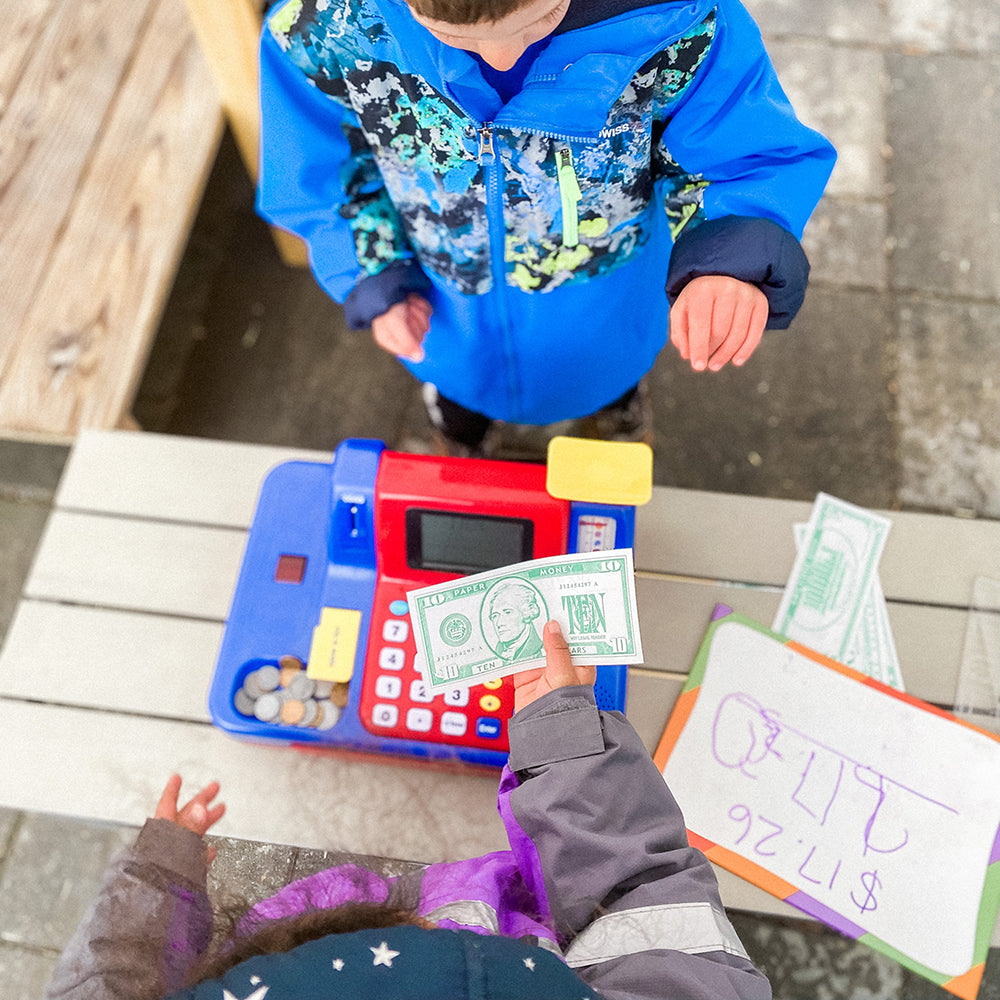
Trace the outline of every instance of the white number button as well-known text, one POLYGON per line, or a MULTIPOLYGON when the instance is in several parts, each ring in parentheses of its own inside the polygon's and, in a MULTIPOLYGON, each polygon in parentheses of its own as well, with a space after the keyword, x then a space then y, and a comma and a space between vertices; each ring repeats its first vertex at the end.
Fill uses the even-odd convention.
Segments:
POLYGON ((469 690, 466 688, 457 689, 453 688, 443 692, 443 699, 446 704, 457 707, 462 707, 467 705, 469 701, 469 690))
POLYGON ((407 621, 398 619, 388 619, 384 622, 382 636, 386 642, 402 643, 407 640, 409 633, 409 624, 407 621))
POLYGON ((427 691, 426 686, 422 680, 413 680, 410 685, 409 696, 411 702, 415 702, 428 703, 433 701, 433 695, 427 691))
POLYGON ((467 719, 465 715, 457 712, 444 712, 441 717, 441 728, 442 734, 450 736, 461 736, 465 734, 467 727, 467 719))
POLYGON ((402 670, 405 664, 406 655, 404 649, 389 647, 385 647, 380 650, 379 657, 379 664, 380 668, 390 670, 402 670))
POLYGON ((399 713, 397 706, 388 704, 376 704, 373 709, 372 716, 372 721, 375 726, 386 728, 393 727, 398 723, 399 713))
POLYGON ((428 732, 431 728, 433 720, 433 715, 430 710, 421 708, 410 708, 407 713, 406 718, 406 725, 409 730, 419 732, 428 732))
POLYGON ((388 699, 398 699, 402 691, 402 682, 399 677, 391 675, 380 675, 376 680, 375 691, 377 697, 388 699))

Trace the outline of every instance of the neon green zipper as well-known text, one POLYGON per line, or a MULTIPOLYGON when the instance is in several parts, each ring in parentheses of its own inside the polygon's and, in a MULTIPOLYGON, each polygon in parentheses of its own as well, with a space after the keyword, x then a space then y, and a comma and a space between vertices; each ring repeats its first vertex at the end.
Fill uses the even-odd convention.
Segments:
POLYGON ((557 176, 560 190, 563 219, 563 231, 562 246, 570 248, 578 246, 578 203, 581 197, 581 191, 573 165, 572 151, 568 147, 557 150, 557 176))

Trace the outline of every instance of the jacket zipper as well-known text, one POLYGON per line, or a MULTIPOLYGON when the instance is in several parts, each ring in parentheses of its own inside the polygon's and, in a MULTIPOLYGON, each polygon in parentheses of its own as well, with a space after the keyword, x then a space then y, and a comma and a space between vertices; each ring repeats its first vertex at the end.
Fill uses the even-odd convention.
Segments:
POLYGON ((573 164, 572 151, 567 147, 557 150, 557 177, 560 191, 563 221, 562 247, 572 248, 578 246, 578 203, 581 197, 581 191, 573 164))
POLYGON ((478 153, 479 164, 483 167, 487 217, 490 237, 490 252, 494 283, 498 288, 502 287, 505 279, 504 270, 505 231, 504 226, 502 196, 500 180, 500 168, 494 144, 493 122, 486 122, 478 127, 479 148, 478 153))
POLYGON ((479 163, 483 168, 490 247, 490 259, 493 285, 496 293, 493 300, 496 306, 495 320, 502 333, 504 355, 507 360, 509 373, 506 388, 509 403, 514 410, 520 409, 520 394, 518 386, 518 373, 512 369, 516 362, 512 341, 506 291, 505 254, 506 231, 504 225, 500 170, 494 144, 493 122, 485 122, 478 127, 479 148, 478 153, 479 163))

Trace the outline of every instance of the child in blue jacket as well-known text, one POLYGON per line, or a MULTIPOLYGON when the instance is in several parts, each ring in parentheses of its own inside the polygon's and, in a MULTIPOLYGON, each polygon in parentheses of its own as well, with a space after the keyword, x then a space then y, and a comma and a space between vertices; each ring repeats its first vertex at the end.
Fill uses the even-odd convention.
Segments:
POLYGON ((500 780, 498 802, 511 849, 464 861, 440 863, 391 879, 356 864, 340 865, 292 883, 254 906, 207 966, 200 959, 211 937, 211 912, 204 889, 209 855, 202 836, 222 814, 214 782, 179 808, 180 778, 173 777, 135 845, 110 868, 99 897, 58 962, 45 1000, 152 1000, 172 991, 175 1000, 543 1000, 771 1000, 769 981, 752 965, 720 902, 715 876, 705 856, 689 846, 680 810, 637 734, 621 713, 598 711, 594 698, 595 668, 575 666, 557 624, 549 623, 543 630, 547 667, 515 675, 515 714, 509 726, 510 758, 500 780))
POLYGON ((304 237, 318 282, 344 307, 351 328, 371 327, 375 338, 427 386, 428 409, 448 439, 475 449, 493 420, 543 425, 634 403, 636 387, 665 343, 669 315, 671 341, 697 371, 746 362, 767 327, 786 328, 802 302, 809 268, 798 239, 826 184, 835 155, 827 140, 798 121, 777 80, 755 24, 737 0, 287 0, 269 15, 261 46, 262 157, 258 208, 267 219, 304 237))

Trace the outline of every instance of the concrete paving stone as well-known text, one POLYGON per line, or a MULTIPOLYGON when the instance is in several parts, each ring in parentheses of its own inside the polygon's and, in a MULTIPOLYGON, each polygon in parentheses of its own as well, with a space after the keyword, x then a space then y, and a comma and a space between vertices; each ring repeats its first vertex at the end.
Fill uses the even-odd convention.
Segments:
POLYGON ((354 864, 377 872, 387 878, 400 876, 427 867, 420 863, 398 859, 354 854, 345 852, 336 852, 301 849, 295 860, 294 879, 301 879, 330 868, 345 864, 354 864))
POLYGON ((0 439, 0 495, 16 498, 50 499, 56 489, 69 453, 69 446, 64 446, 0 439))
POLYGON ((38 1000, 50 978, 59 952, 37 951, 13 945, 0 941, 0 987, 4 1000, 38 1000))
MULTIPOLYGON (((899 996, 904 1000, 953 1000, 954 995, 937 987, 927 979, 907 970, 903 970, 903 985, 899 996)), ((1000 1000, 1000 949, 993 948, 988 951, 983 977, 976 1000, 1000 1000)))
POLYGON ((15 810, 0 806, 0 871, 13 845, 13 834, 18 821, 22 814, 15 810))
POLYGON ((985 516, 1000 517, 1000 340, 1000 305, 904 299, 898 303, 898 419, 900 431, 901 499, 907 505, 951 511, 959 507, 985 516))
POLYGON ((800 120, 819 131, 831 141, 837 150, 838 158, 827 187, 827 194, 860 198, 880 198, 885 196, 886 173, 884 157, 886 128, 883 97, 887 84, 882 51, 858 46, 829 46, 816 41, 776 40, 769 48, 781 83, 800 120))
POLYGON ((4 901, 0 916, 0 941, 37 948, 61 950, 72 935, 99 888, 102 874, 113 857, 134 840, 137 831, 133 828, 83 822, 64 817, 27 813, 19 827, 0 881, 0 896, 4 901))
POLYGON ((387 877, 401 875, 424 866, 404 860, 309 849, 229 838, 209 837, 209 841, 219 852, 209 868, 207 888, 218 918, 216 932, 226 933, 231 925, 229 921, 242 915, 248 907, 272 895, 291 882, 341 864, 356 864, 378 872, 387 877))
POLYGON ((820 202, 805 230, 802 242, 811 265, 811 282, 885 290, 888 282, 887 236, 888 223, 886 207, 883 201, 858 201, 826 195, 820 202))
MULTIPOLYGON (((393 438, 416 383, 395 359, 376 346, 369 332, 347 330, 342 308, 327 297, 308 271, 284 268, 269 250, 228 260, 204 317, 205 338, 192 345, 189 362, 178 387, 176 406, 166 426, 144 425, 149 429, 231 440, 332 450, 343 437, 393 438)), ((246 218, 246 236, 260 251, 271 239, 260 220, 246 218)))
POLYGON ((887 13, 890 40, 912 53, 950 51, 985 53, 1000 51, 1000 9, 995 0, 888 0, 887 13))
POLYGON ((24 582, 28 574, 49 513, 50 505, 37 499, 10 499, 0 495, 0 567, 4 568, 0 574, 0 646, 12 620, 24 582))
POLYGON ((1000 174, 1000 144, 997 139, 1000 122, 1000 58, 972 58, 948 55, 921 57, 891 54, 887 57, 891 83, 887 104, 890 143, 893 153, 890 163, 892 236, 894 243, 892 278, 895 289, 986 299, 1000 298, 1000 202, 995 181, 1000 174))
POLYGON ((886 29, 883 6, 870 0, 842 0, 836 3, 805 4, 798 0, 749 0, 745 5, 760 26, 765 37, 798 36, 819 38, 839 42, 854 42, 869 44, 882 38, 886 29))
POLYGON ((209 868, 208 891, 213 901, 223 902, 235 899, 252 904, 273 894, 293 879, 298 848, 293 846, 263 843, 232 838, 208 837, 209 841, 219 852, 209 868))
POLYGON ((767 331, 760 347, 742 369, 727 368, 717 373, 693 373, 668 346, 650 376, 656 423, 654 470, 658 481, 678 486, 810 501, 822 490, 867 507, 892 507, 896 494, 893 459, 895 446, 889 344, 891 311, 887 294, 812 286, 790 331, 767 331))
POLYGON ((735 912, 729 915, 752 961, 770 978, 774 1000, 880 1000, 903 1000, 909 996, 901 991, 905 973, 900 965, 859 942, 847 938, 815 922, 790 919, 761 919, 751 914, 735 912))

